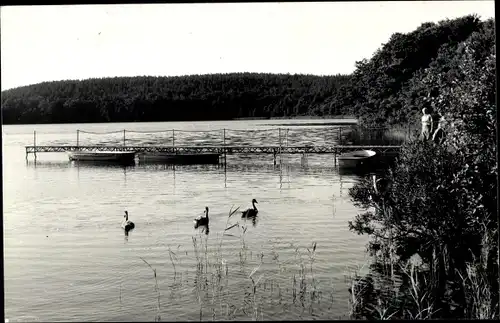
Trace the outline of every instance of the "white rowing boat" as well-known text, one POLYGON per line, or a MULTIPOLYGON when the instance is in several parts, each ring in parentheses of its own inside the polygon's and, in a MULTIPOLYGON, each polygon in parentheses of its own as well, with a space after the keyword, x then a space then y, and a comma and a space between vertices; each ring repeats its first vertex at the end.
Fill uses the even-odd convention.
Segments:
POLYGON ((339 167, 351 168, 355 168, 367 164, 376 154, 376 152, 371 150, 359 150, 355 151, 349 152, 342 154, 337 157, 339 167))

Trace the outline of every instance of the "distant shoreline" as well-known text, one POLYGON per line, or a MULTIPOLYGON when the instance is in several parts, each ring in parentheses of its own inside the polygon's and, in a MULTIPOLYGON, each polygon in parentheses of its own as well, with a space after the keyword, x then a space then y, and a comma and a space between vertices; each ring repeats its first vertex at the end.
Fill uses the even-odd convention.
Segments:
POLYGON ((233 120, 237 121, 248 120, 267 120, 272 121, 283 120, 336 120, 333 122, 307 122, 293 123, 287 122, 281 123, 277 123, 269 124, 271 123, 262 124, 262 126, 267 126, 271 125, 275 126, 277 125, 298 126, 313 126, 336 125, 353 125, 358 124, 358 120, 351 116, 332 116, 326 117, 304 116, 300 116, 298 117, 283 117, 261 118, 238 118, 233 120))
MULTIPOLYGON (((103 124, 126 123, 139 123, 184 122, 206 122, 217 121, 215 122, 224 121, 241 121, 264 120, 272 121, 283 120, 281 121, 290 120, 336 120, 336 122, 318 122, 312 123, 308 122, 296 123, 282 123, 286 125, 299 125, 297 126, 305 125, 353 125, 358 123, 358 120, 352 116, 330 116, 326 117, 312 116, 299 116, 297 117, 274 117, 270 118, 266 117, 257 117, 239 118, 216 120, 179 120, 157 121, 139 121, 103 122, 77 122, 55 123, 3 123, 4 126, 48 125, 49 124, 55 125, 60 124, 103 124)), ((272 125, 279 125, 278 122, 272 125)))
POLYGON ((322 123, 318 122, 314 122, 294 123, 284 123, 264 124, 258 126, 328 126, 333 125, 338 126, 355 125, 358 123, 356 122, 351 122, 345 121, 347 122, 324 122, 322 123))

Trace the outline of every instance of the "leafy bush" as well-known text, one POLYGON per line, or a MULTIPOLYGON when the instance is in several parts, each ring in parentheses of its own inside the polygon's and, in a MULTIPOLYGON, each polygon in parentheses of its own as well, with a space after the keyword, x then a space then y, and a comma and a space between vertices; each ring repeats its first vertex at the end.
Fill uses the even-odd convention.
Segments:
MULTIPOLYGON (((493 21, 489 20, 454 49, 447 47, 440 52, 436 61, 424 70, 420 71, 410 83, 415 86, 407 99, 417 99, 443 114, 448 121, 446 128, 446 139, 443 145, 416 141, 405 144, 395 167, 385 175, 392 187, 382 196, 374 192, 373 183, 368 179, 353 187, 350 193, 355 203, 370 210, 356 217, 349 228, 360 234, 372 235, 369 250, 375 257, 371 275, 383 283, 370 294, 358 296, 376 300, 391 310, 392 317, 404 318, 429 317, 498 318, 498 245, 496 127, 495 47, 493 21), (408 275, 403 269, 416 254, 423 264, 408 275), (416 290, 420 291, 421 298, 416 300, 416 290)), ((376 316, 379 311, 373 304, 356 314, 376 316)))
MULTIPOLYGON (((485 273, 494 273, 497 267, 491 264, 495 249, 491 243, 485 244, 485 238, 490 241, 494 238, 488 228, 493 220, 494 214, 487 214, 481 206, 470 196, 485 189, 480 187, 468 188, 463 186, 462 159, 445 147, 418 141, 414 141, 405 146, 395 167, 388 172, 385 177, 391 184, 386 194, 376 193, 372 180, 366 179, 351 189, 350 194, 357 205, 371 210, 357 216, 354 221, 349 223, 350 229, 360 234, 369 234, 372 238, 368 247, 375 260, 371 275, 391 281, 406 276, 399 268, 416 255, 421 259, 423 266, 418 274, 423 276, 419 279, 425 283, 421 286, 427 298, 426 308, 432 308, 438 312, 433 313, 434 317, 462 317, 467 308, 473 306, 467 300, 469 294, 466 290, 473 288, 468 280, 463 287, 464 277, 470 277, 471 268, 481 267, 485 273)), ((486 279, 481 281, 487 288, 492 302, 488 305, 493 314, 498 300, 498 293, 494 291, 496 281, 486 279)), ((397 316, 401 318, 417 317, 421 309, 411 302, 412 306, 405 305, 397 316)), ((398 302, 415 290, 412 286, 403 283, 398 302)), ((380 298, 387 301, 395 296, 380 298)))

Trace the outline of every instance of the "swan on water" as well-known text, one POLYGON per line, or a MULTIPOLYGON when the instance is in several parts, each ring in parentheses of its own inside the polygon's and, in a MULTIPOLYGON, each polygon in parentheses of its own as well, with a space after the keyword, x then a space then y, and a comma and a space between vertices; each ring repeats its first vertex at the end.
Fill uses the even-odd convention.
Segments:
POLYGON ((131 221, 128 218, 128 211, 125 211, 124 220, 122 223, 122 228, 127 232, 134 228, 135 226, 135 224, 131 221))
POLYGON ((252 204, 253 208, 250 208, 244 211, 242 211, 242 217, 255 217, 257 215, 258 211, 255 205, 257 202, 257 204, 259 203, 255 200, 257 199, 252 199, 252 204))
POLYGON ((196 228, 201 225, 208 225, 209 221, 209 215, 208 217, 209 209, 206 205, 204 213, 205 215, 204 217, 200 216, 200 217, 194 219, 195 227, 196 228))

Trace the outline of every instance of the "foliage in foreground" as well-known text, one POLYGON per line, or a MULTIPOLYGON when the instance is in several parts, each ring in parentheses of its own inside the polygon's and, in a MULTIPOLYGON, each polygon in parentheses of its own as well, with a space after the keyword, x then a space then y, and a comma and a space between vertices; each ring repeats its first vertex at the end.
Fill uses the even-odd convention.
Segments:
POLYGON ((374 210, 358 215, 350 225, 350 229, 360 234, 367 234, 372 237, 368 249, 374 257, 370 278, 365 277, 354 282, 355 286, 363 286, 372 279, 373 285, 356 296, 364 300, 363 306, 355 309, 355 317, 377 317, 371 308, 381 301, 394 317, 403 319, 424 318, 446 318, 459 317, 478 318, 485 315, 471 309, 476 307, 487 308, 490 315, 497 315, 498 293, 496 254, 496 220, 494 212, 489 212, 484 205, 485 201, 474 200, 475 192, 485 188, 464 188, 460 173, 463 168, 462 160, 453 153, 435 145, 416 141, 407 145, 395 168, 385 176, 392 183, 387 192, 377 194, 369 178, 352 188, 350 194, 358 206, 374 210), (422 264, 408 271, 410 264, 417 255, 422 264), (419 296, 415 302, 418 281, 419 296), (428 313, 422 313, 423 308, 429 309, 428 313), (477 299, 488 304, 476 303, 477 299))
POLYGON ((427 103, 447 117, 446 140, 441 147, 430 142, 413 141, 406 144, 396 165, 384 176, 390 184, 384 194, 377 194, 371 180, 366 179, 351 189, 350 194, 356 204, 367 209, 366 213, 357 216, 349 228, 359 234, 369 234, 372 238, 368 248, 374 257, 370 275, 353 280, 353 317, 384 318, 466 318, 474 319, 499 317, 497 181, 495 78, 495 48, 493 28, 491 24, 482 31, 474 33, 456 49, 457 69, 444 74, 437 66, 429 67, 419 83, 434 94, 427 97, 427 103), (415 257, 421 261, 420 265, 409 264, 415 257))

